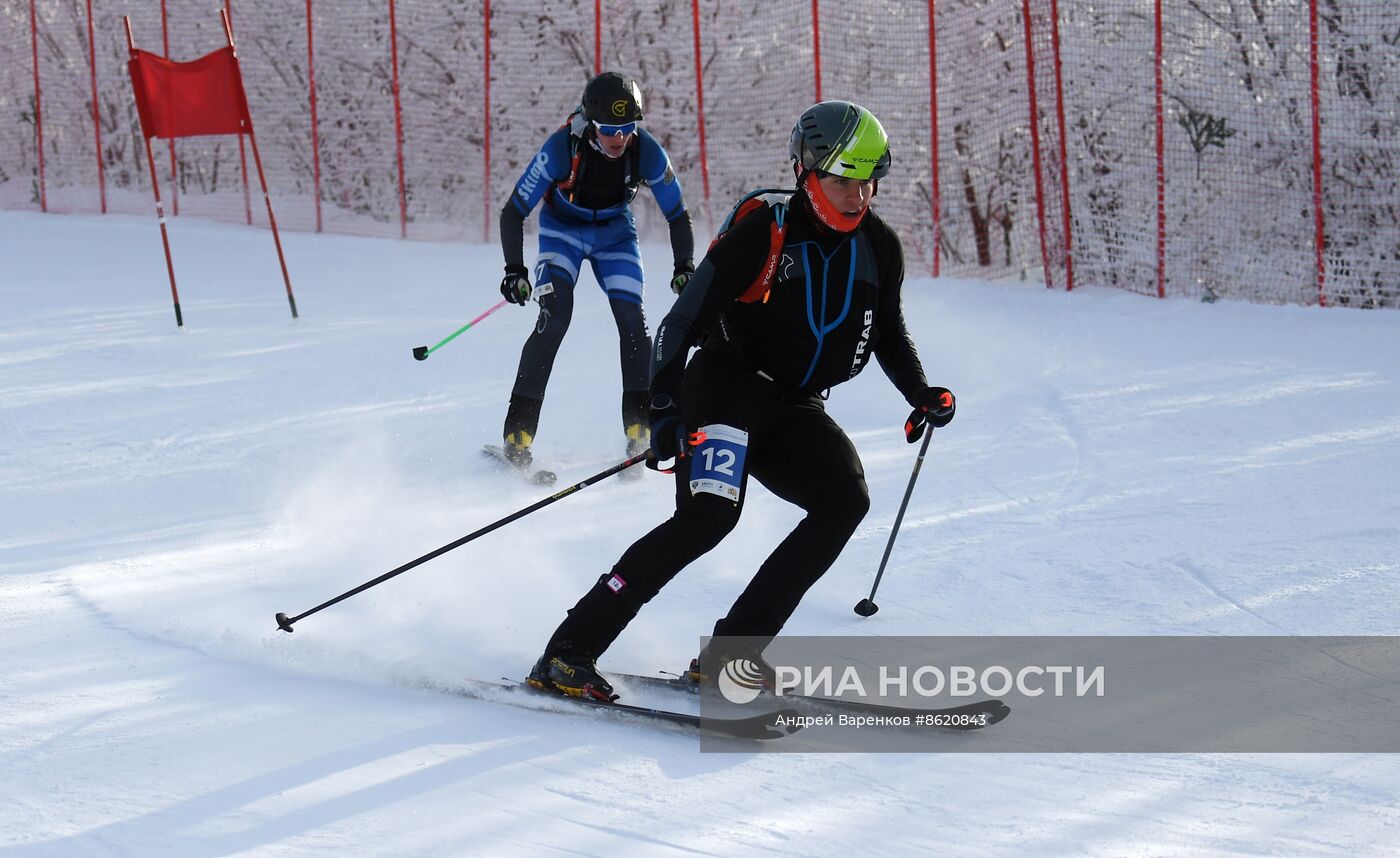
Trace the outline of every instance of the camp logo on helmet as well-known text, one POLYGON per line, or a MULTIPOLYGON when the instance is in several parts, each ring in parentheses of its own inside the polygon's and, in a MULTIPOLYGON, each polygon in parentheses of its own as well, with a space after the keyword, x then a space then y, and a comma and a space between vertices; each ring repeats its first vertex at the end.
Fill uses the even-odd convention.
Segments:
POLYGON ((799 118, 790 137, 789 155, 804 170, 817 170, 853 179, 879 179, 888 174, 890 163, 888 136, 879 122, 868 110, 852 103, 841 101, 824 101, 809 107, 799 118))
POLYGON ((627 115, 629 105, 629 101, 625 99, 618 99, 613 102, 611 106, 611 111, 613 116, 621 118, 627 115))

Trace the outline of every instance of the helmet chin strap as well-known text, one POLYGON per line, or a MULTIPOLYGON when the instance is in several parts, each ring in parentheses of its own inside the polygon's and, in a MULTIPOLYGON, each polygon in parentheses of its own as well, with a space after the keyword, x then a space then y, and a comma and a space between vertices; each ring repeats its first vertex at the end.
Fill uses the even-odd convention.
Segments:
POLYGON ((827 197, 814 170, 807 170, 800 183, 805 191, 817 218, 826 227, 840 233, 851 233, 860 226, 868 209, 868 204, 856 216, 849 216, 837 209, 827 197))

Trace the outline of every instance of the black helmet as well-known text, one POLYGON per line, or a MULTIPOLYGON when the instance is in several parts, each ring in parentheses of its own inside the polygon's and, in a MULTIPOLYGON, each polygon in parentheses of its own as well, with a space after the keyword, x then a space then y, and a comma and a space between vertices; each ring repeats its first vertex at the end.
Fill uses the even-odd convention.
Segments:
POLYGON ((605 124, 618 124, 643 120, 643 106, 641 93, 636 81, 617 72, 605 72, 590 80, 584 90, 582 100, 583 114, 586 119, 605 124))
POLYGON ((877 119, 866 109, 848 101, 825 101, 814 105, 802 113, 792 131, 790 139, 790 156, 805 171, 817 171, 859 179, 881 179, 888 173, 891 161, 887 134, 877 119))

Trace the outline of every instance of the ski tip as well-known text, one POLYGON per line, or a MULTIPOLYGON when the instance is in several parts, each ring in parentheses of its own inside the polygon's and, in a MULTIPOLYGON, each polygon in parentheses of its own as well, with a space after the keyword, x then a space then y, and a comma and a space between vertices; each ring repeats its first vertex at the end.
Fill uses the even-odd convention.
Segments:
POLYGON ((530 483, 543 486, 553 486, 557 481, 557 473, 544 469, 531 470, 527 468, 523 468, 512 462, 507 458, 503 446, 492 444, 484 444, 482 448, 483 453, 494 459, 505 470, 530 483))
POLYGON ((987 727, 998 723, 1005 719, 1011 713, 1011 709, 1007 704, 997 699, 994 706, 990 706, 987 712, 987 727))
POLYGON ((413 347, 412 353, 415 360, 422 361, 426 360, 428 354, 428 350, 426 346, 413 347))

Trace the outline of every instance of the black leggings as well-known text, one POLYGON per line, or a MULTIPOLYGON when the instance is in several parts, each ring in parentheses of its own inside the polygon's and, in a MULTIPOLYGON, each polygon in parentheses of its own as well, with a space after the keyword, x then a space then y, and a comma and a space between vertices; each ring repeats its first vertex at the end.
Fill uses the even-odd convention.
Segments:
MULTIPOLYGON (((523 347, 512 398, 543 400, 550 375, 560 346, 570 324, 574 305, 574 283, 565 270, 550 265, 537 288, 548 282, 554 291, 539 298, 540 309, 535 328, 523 347)), ((650 341, 642 306, 628 299, 610 298, 609 302, 618 332, 623 391, 635 393, 645 400, 644 393, 648 386, 650 341)))
POLYGON ((597 657, 613 642, 637 611, 683 568, 718 545, 739 522, 750 474, 777 496, 803 509, 807 515, 773 550, 725 616, 715 624, 713 634, 770 639, 780 631, 808 590, 831 566, 870 507, 868 493, 859 456, 845 433, 826 413, 819 398, 785 391, 754 374, 707 359, 702 349, 687 370, 682 401, 683 419, 691 430, 718 423, 748 431, 748 449, 738 502, 710 493, 692 494, 690 483, 691 458, 681 461, 676 470, 676 510, 672 516, 634 543, 573 609, 548 644, 551 652, 570 649, 597 657))

